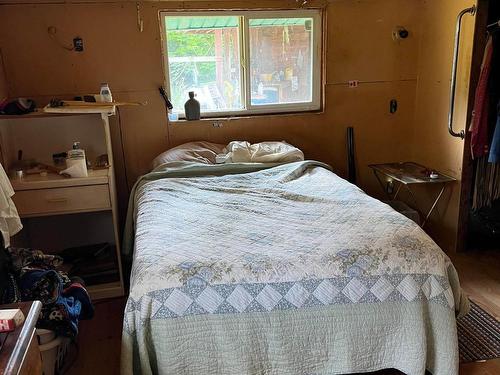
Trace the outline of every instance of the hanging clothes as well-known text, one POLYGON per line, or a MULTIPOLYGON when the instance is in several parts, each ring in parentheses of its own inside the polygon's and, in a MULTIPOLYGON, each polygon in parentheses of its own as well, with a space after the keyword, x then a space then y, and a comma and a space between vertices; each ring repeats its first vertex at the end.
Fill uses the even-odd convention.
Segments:
POLYGON ((493 38, 489 34, 483 58, 478 85, 476 89, 473 113, 471 123, 469 130, 471 133, 471 152, 473 159, 488 155, 488 129, 489 107, 489 84, 493 55, 493 38))
POLYGON ((490 148, 490 150, 488 160, 489 163, 500 163, 500 103, 499 103, 497 111, 497 119, 490 148))
POLYGON ((14 195, 14 191, 2 165, 0 163, 0 231, 3 238, 3 244, 6 248, 10 246, 10 238, 17 233, 23 228, 15 205, 11 197, 14 195))
POLYGON ((471 151, 472 157, 475 161, 475 180, 472 201, 472 211, 478 211, 484 208, 492 207, 494 201, 500 199, 500 72, 500 32, 489 32, 482 63, 480 77, 476 91, 473 115, 470 128, 471 133, 471 151))
POLYGON ((500 163, 488 163, 487 157, 480 157, 476 162, 475 182, 472 203, 472 209, 476 211, 482 208, 492 206, 493 201, 500 199, 500 163))

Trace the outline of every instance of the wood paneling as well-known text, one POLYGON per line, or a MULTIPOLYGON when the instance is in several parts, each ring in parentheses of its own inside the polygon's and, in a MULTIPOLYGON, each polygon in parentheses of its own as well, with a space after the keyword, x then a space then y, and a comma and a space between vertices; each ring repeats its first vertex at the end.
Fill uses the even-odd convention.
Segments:
POLYGON ((97 92, 100 82, 108 82, 114 92, 147 90, 158 86, 162 81, 161 53, 156 9, 150 4, 143 5, 142 12, 145 22, 143 33, 138 32, 135 3, 117 4, 27 5, 2 7, 1 18, 2 35, 0 39, 6 67, 11 85, 10 96, 37 96, 97 92), (80 53, 68 51, 60 46, 71 46, 72 40, 76 36, 82 37, 84 42, 84 52, 80 53), (47 31, 49 26, 54 26, 57 32, 54 38, 50 37, 47 31))
MULTIPOLYGON (((455 25, 457 14, 463 9, 471 6, 476 2, 469 0, 446 0, 434 1, 424 0, 422 9, 420 50, 417 70, 418 76, 413 143, 413 159, 422 164, 461 179, 464 141, 449 135, 447 128, 447 120, 449 105, 449 92, 455 25)), ((440 246, 447 250, 455 249, 457 232, 460 190, 460 183, 456 183, 439 204, 427 227, 440 246)), ((474 17, 467 15, 463 19, 463 28, 457 84, 454 129, 458 131, 466 127, 468 95, 474 24, 474 17)), ((424 191, 422 205, 430 204, 430 195, 436 192, 430 191, 427 197, 424 191)))
POLYGON ((0 101, 8 97, 8 91, 6 78, 3 63, 3 56, 1 48, 0 49, 0 101))
POLYGON ((335 2, 327 8, 328 31, 327 36, 327 83, 344 83, 350 80, 358 80, 362 82, 373 82, 416 79, 417 75, 418 44, 420 36, 419 17, 420 1, 405 1, 391 0, 387 1, 365 0, 359 1, 344 0, 335 2), (410 33, 408 39, 397 41, 393 40, 392 31, 397 26, 403 26, 408 29, 410 33))
POLYGON ((411 126, 414 114, 413 110, 415 87, 414 81, 360 85, 357 89, 350 89, 345 85, 328 85, 326 91, 327 103, 332 103, 333 108, 328 108, 324 114, 303 114, 295 115, 292 122, 290 116, 275 115, 262 119, 253 117, 236 120, 223 120, 221 128, 214 128, 210 120, 191 122, 178 122, 170 124, 170 133, 171 143, 175 145, 200 138, 209 139, 215 142, 224 143, 234 139, 243 139, 251 141, 268 140, 285 140, 301 148, 308 158, 322 160, 333 166, 335 172, 346 177, 346 153, 345 142, 347 126, 354 126, 356 141, 356 154, 360 185, 374 195, 380 195, 381 191, 367 166, 370 163, 409 159, 411 149, 401 140, 408 139, 411 135, 411 126), (389 114, 389 103, 392 98, 398 98, 400 108, 396 114, 389 114))
MULTIPOLYGON (((446 133, 447 91, 454 19, 458 10, 466 1, 450 4, 451 0, 430 1, 418 0, 364 0, 312 1, 310 7, 325 7, 326 30, 325 35, 325 107, 322 113, 247 117, 223 120, 220 128, 213 126, 210 120, 168 123, 164 106, 157 89, 164 81, 158 15, 159 10, 207 9, 294 8, 298 4, 291 0, 264 1, 257 0, 252 2, 234 1, 139 2, 145 32, 137 30, 136 2, 40 4, 3 5, 0 12, 0 47, 4 54, 5 69, 9 80, 10 96, 34 96, 41 105, 53 97, 68 97, 72 95, 97 91, 101 81, 110 83, 115 99, 124 100, 147 101, 148 106, 125 108, 112 121, 113 144, 122 212, 128 190, 138 176, 148 171, 152 159, 163 150, 188 140, 203 139, 220 143, 235 139, 255 141, 270 140, 286 140, 302 148, 308 157, 332 164, 335 171, 344 176, 346 167, 345 130, 348 125, 355 128, 356 154, 360 186, 372 194, 382 195, 366 166, 370 163, 403 160, 412 158, 459 177, 462 141, 451 139, 446 133), (84 53, 68 52, 48 36, 48 26, 56 26, 58 42, 68 45, 76 35, 84 38, 84 53), (411 32, 408 39, 399 41, 392 40, 392 30, 397 26, 404 26, 411 32), (400 109, 393 116, 389 112, 390 99, 398 99, 400 109), (360 80, 359 88, 347 88, 347 80, 360 80)), ((455 230, 458 190, 451 199, 444 220, 439 219, 430 226, 442 245, 441 232, 444 228, 452 234, 455 230)), ((461 48, 466 58, 471 48, 461 48)), ((464 82, 467 74, 461 73, 460 84, 464 82)), ((467 96, 459 93, 459 101, 467 96)))
MULTIPOLYGON (((167 125, 165 110, 156 88, 163 83, 158 15, 159 9, 212 9, 262 7, 296 7, 295 2, 285 1, 248 3, 238 2, 141 2, 141 13, 144 20, 144 33, 137 30, 135 3, 111 4, 16 5, 3 6, 0 15, 0 45, 5 51, 6 68, 11 84, 11 96, 34 96, 46 100, 50 97, 76 93, 95 92, 102 81, 109 82, 116 99, 148 101, 148 105, 140 108, 123 108, 120 115, 129 185, 141 174, 148 170, 152 158, 167 147, 189 139, 227 140, 232 139, 249 139, 255 141, 267 139, 286 139, 305 147, 308 156, 335 163, 335 169, 345 169, 344 130, 349 124, 374 135, 379 130, 367 120, 373 111, 380 113, 388 111, 388 104, 377 99, 377 105, 373 105, 373 98, 395 96, 386 91, 393 81, 404 79, 414 80, 416 76, 415 55, 417 48, 417 38, 413 35, 406 41, 397 44, 391 39, 392 26, 417 23, 414 13, 418 6, 417 1, 411 3, 401 0, 367 0, 358 2, 342 1, 328 4, 328 32, 327 71, 331 72, 331 83, 344 83, 349 79, 378 82, 345 93, 356 101, 350 105, 340 96, 331 94, 343 89, 327 87, 326 111, 322 114, 244 118, 227 121, 221 129, 213 128, 211 122, 201 122, 195 125, 180 123, 167 125), (77 35, 84 39, 85 51, 81 53, 66 51, 50 38, 47 32, 49 25, 57 28, 57 39, 66 45, 77 35), (361 123, 349 116, 355 107, 354 117, 360 117, 361 123), (23 41, 22 48, 11 36, 23 41)), ((412 128, 409 116, 397 126, 396 139, 402 128, 412 128)), ((403 117, 398 115, 391 118, 382 116, 377 119, 394 127, 394 120, 403 117)), ((412 82, 403 86, 407 98, 412 95, 408 91, 414 90, 412 82)), ((371 156, 362 154, 364 148, 360 148, 360 161, 371 161, 371 156)), ((325 2, 314 2, 314 6, 321 6, 325 2)), ((406 111, 411 110, 408 102, 406 111)))

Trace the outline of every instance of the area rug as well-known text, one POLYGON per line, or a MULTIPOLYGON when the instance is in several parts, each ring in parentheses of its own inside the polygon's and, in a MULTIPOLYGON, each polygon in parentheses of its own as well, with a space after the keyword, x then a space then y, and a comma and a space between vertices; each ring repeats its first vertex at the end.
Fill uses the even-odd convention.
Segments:
POLYGON ((457 320, 457 324, 459 344, 460 362, 465 363, 492 359, 500 357, 500 322, 477 305, 474 302, 470 301, 471 310, 467 315, 457 320))

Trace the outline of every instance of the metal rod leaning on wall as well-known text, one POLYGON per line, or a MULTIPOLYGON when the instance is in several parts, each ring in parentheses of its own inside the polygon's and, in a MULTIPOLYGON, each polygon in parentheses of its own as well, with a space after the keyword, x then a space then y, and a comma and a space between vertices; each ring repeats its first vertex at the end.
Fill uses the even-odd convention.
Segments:
POLYGON ((476 6, 474 5, 471 7, 463 10, 458 14, 456 25, 453 57, 452 70, 450 90, 450 101, 448 119, 448 130, 451 135, 455 137, 465 138, 465 132, 466 131, 462 130, 458 133, 453 130, 453 122, 455 105, 456 83, 458 65, 459 49, 460 43, 461 25, 463 16, 468 13, 472 15, 476 14, 476 6))

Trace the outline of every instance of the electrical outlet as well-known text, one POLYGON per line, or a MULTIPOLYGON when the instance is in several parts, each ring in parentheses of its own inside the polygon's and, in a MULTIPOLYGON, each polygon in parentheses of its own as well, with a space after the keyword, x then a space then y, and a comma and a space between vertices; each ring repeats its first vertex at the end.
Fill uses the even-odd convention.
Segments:
POLYGON ((73 47, 74 51, 79 52, 83 52, 84 48, 83 43, 83 39, 79 37, 75 37, 73 40, 73 47))
POLYGON ((348 87, 351 88, 357 88, 359 84, 359 81, 357 80, 352 80, 348 81, 348 87))
POLYGON ((212 124, 213 127, 217 128, 221 128, 223 127, 223 123, 220 121, 214 121, 212 124))
POLYGON ((392 32, 392 37, 395 41, 407 39, 409 36, 409 32, 405 27, 401 26, 396 26, 392 32))

